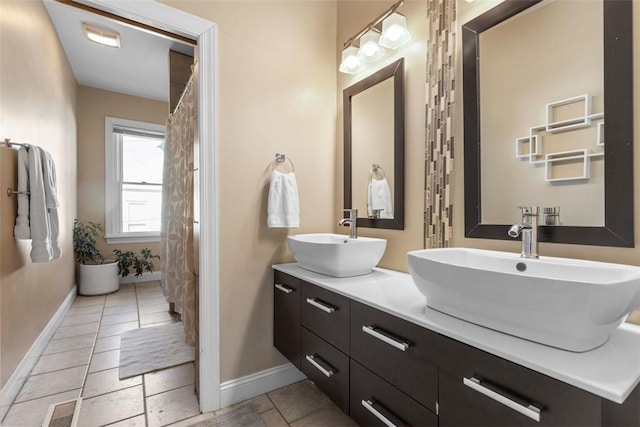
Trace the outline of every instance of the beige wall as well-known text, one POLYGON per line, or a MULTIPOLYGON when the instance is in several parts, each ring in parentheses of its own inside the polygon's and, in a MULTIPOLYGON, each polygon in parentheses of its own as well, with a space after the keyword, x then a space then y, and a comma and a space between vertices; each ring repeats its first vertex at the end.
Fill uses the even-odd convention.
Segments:
MULTIPOLYGON (((520 251, 520 242, 507 240, 468 239, 464 237, 464 214, 463 209, 464 203, 463 170, 464 160, 462 156, 463 146, 462 97, 462 91, 458 91, 456 101, 456 122, 455 126, 456 138, 454 167, 453 198, 455 204, 454 215, 453 246, 459 246, 501 250, 516 252, 520 251)), ((620 248, 544 243, 540 243, 540 253, 544 255, 622 263, 636 265, 640 265, 640 251, 636 248, 620 248)), ((640 72, 640 50, 636 48, 634 52, 634 105, 636 109, 634 127, 634 139, 637 147, 640 140, 640 115, 638 111, 640 107, 640 72)), ((496 0, 482 2, 467 3, 463 1, 458 2, 459 9, 458 22, 459 26, 500 2, 496 0)), ((636 216, 635 229, 635 235, 636 247, 640 241, 640 192, 636 189, 640 189, 640 148, 636 147, 634 151, 634 161, 636 173, 633 179, 636 190, 635 207, 636 216)), ((634 46, 640 46, 640 7, 634 7, 633 14, 634 38, 634 46)), ((458 82, 462 81, 461 60, 461 32, 458 32, 458 82)))
POLYGON ((3 387, 31 346, 74 286, 74 262, 71 237, 73 219, 76 215, 76 83, 72 71, 42 2, 3 0, 0 4, 0 138, 9 137, 18 142, 29 142, 43 148, 51 153, 56 163, 60 227, 61 258, 53 262, 33 264, 30 259, 31 241, 17 241, 12 237, 17 206, 15 197, 8 199, 4 193, 8 187, 17 188, 17 149, 0 146, 0 187, 3 193, 0 205, 0 356, 1 383, 3 387))
MULTIPOLYGON (((424 212, 425 121, 426 101, 425 96, 427 41, 428 32, 427 23, 427 0, 408 0, 398 11, 406 16, 408 28, 412 35, 411 41, 376 64, 355 75, 338 73, 337 100, 338 104, 336 140, 336 150, 337 178, 335 190, 333 220, 343 217, 343 125, 342 92, 346 88, 401 57, 405 57, 405 230, 389 230, 366 228, 359 228, 358 233, 362 236, 387 238, 387 248, 379 266, 386 268, 408 272, 406 252, 423 248, 424 212)), ((336 61, 340 60, 343 43, 391 6, 393 1, 342 1, 338 2, 338 26, 336 44, 336 61)), ((345 233, 343 228, 335 226, 334 232, 345 233)))
MULTIPOLYGON (((78 219, 84 222, 89 221, 99 223, 104 227, 106 223, 105 204, 105 117, 113 117, 164 125, 168 114, 168 103, 164 102, 137 97, 100 89, 79 85, 77 93, 78 121, 78 219)), ((154 254, 159 255, 159 243, 107 244, 102 238, 97 241, 98 248, 106 258, 113 258, 113 249, 138 251, 145 247, 151 249, 154 254)), ((154 261, 156 271, 160 270, 160 262, 154 261)))
POLYGON ((218 86, 220 209, 220 314, 221 382, 233 379, 279 365, 287 361, 273 348, 272 322, 273 308, 272 264, 293 261, 285 243, 287 234, 330 231, 338 216, 334 213, 333 196, 336 180, 334 161, 335 155, 336 74, 335 49, 336 7, 334 1, 241 1, 161 0, 172 6, 217 23, 219 27, 218 86), (299 229, 267 229, 266 224, 266 204, 270 166, 276 152, 285 153, 294 163, 300 197, 301 225, 299 229))

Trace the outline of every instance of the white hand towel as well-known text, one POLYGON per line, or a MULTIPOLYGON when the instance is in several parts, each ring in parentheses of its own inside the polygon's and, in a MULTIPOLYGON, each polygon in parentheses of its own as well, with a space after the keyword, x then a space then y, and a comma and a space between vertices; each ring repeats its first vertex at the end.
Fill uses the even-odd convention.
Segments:
POLYGON ((368 187, 368 213, 369 217, 373 217, 373 211, 379 209, 383 210, 379 214, 379 218, 386 219, 393 219, 393 209, 390 188, 386 178, 379 180, 372 178, 368 187))
POLYGON ((49 239, 50 234, 48 210, 46 206, 45 190, 43 170, 43 157, 40 148, 32 145, 29 149, 29 173, 30 195, 30 224, 32 243, 31 258, 33 262, 47 262, 52 260, 52 251, 49 239))
POLYGON ((298 228, 300 225, 300 218, 299 199, 296 179, 293 172, 284 174, 274 169, 270 179, 270 185, 268 197, 268 214, 267 223, 269 228, 298 228))
POLYGON ((29 156, 26 146, 22 146, 18 151, 18 162, 17 166, 18 178, 18 186, 16 190, 20 192, 17 196, 17 204, 18 202, 16 221, 14 229, 14 235, 16 239, 31 239, 29 220, 29 195, 24 193, 29 192, 29 176, 28 172, 29 156))
POLYGON ((57 193, 56 174, 55 163, 50 153, 44 150, 41 150, 43 157, 43 175, 45 195, 45 204, 48 212, 49 220, 49 238, 52 254, 52 260, 59 259, 61 252, 59 242, 59 231, 58 208, 60 206, 57 197, 57 193))

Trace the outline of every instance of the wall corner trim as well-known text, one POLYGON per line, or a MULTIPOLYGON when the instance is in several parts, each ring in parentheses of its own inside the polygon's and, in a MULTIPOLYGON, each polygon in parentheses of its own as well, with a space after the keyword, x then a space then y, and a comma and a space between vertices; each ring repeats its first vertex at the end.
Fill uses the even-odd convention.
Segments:
POLYGON ((0 421, 4 418, 9 409, 39 358, 60 324, 69 310, 77 294, 77 285, 74 286, 60 306, 23 358, 1 391, 0 408, 0 421))
POLYGON ((278 366, 239 378, 221 383, 220 390, 221 407, 225 407, 271 391, 284 386, 306 379, 306 376, 293 365, 290 363, 278 366))

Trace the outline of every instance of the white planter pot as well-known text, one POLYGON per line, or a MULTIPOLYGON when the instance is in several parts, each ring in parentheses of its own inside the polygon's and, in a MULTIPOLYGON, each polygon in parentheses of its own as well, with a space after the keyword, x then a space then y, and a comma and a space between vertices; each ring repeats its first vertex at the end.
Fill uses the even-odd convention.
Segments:
POLYGON ((119 288, 118 266, 115 261, 106 261, 102 264, 88 265, 78 264, 78 293, 82 295, 101 295, 116 292, 119 288))

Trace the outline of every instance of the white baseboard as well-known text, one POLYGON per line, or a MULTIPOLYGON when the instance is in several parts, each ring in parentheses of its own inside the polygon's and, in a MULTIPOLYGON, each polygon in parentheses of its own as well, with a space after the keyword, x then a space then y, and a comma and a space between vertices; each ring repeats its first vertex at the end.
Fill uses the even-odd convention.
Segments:
POLYGON ((145 272, 140 276, 136 277, 135 274, 130 274, 126 277, 119 277, 119 284, 138 283, 152 281, 159 281, 161 278, 161 271, 154 271, 152 272, 145 272))
POLYGON ((243 377, 225 382, 220 385, 220 403, 222 408, 233 404, 271 391, 302 380, 307 377, 293 365, 290 363, 282 365, 243 377))
POLYGON ((8 410, 45 348, 70 308, 77 294, 77 286, 74 286, 58 309, 20 362, 0 393, 1 397, 0 402, 0 421, 4 418, 8 410))

